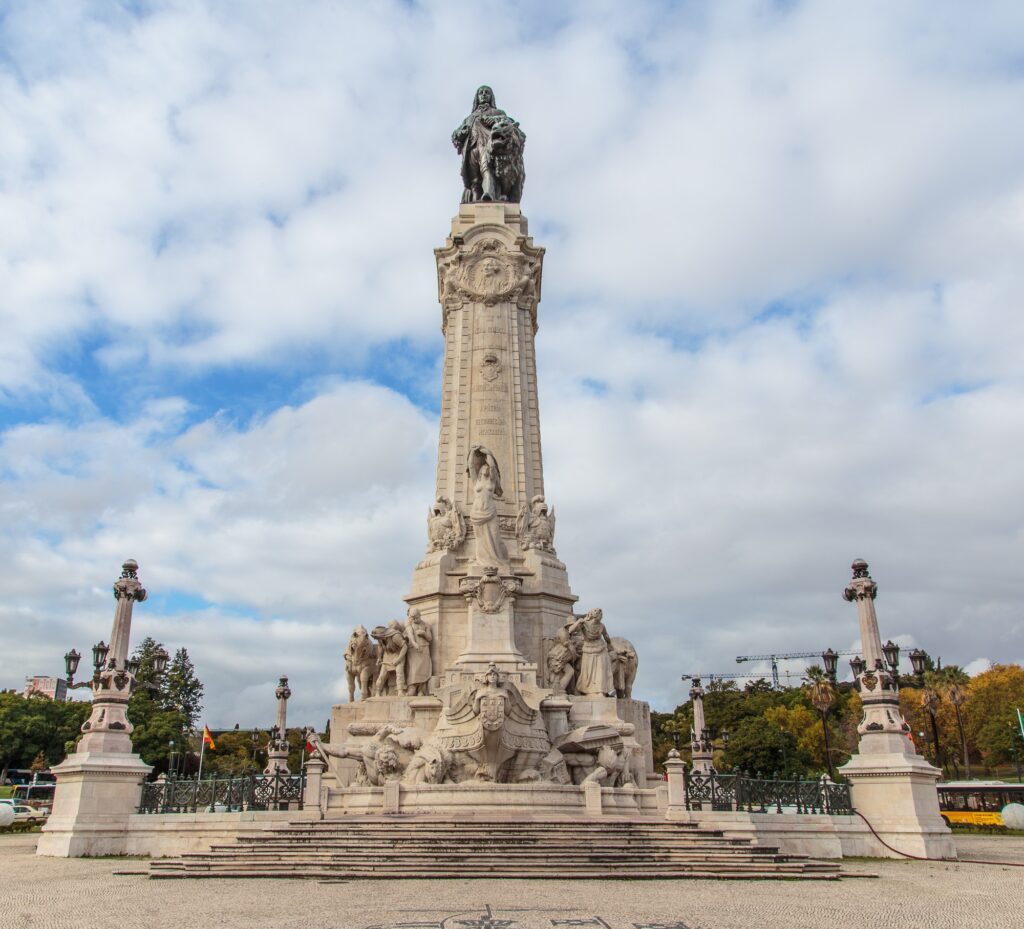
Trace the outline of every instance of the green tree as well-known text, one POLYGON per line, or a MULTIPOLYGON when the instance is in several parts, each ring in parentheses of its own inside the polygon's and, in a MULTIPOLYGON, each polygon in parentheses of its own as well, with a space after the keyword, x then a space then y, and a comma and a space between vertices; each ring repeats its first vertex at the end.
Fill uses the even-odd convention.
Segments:
POLYGON ((5 780, 7 768, 28 768, 42 756, 47 767, 57 764, 64 758, 80 733, 80 727, 88 716, 91 708, 88 702, 53 701, 37 693, 27 698, 16 693, 0 693, 0 781, 5 780))
POLYGON ((723 758, 729 767, 755 775, 789 777, 806 774, 811 766, 811 760, 805 751, 801 749, 795 736, 781 726, 772 724, 762 717, 749 717, 741 721, 732 734, 723 758))
POLYGON ((166 674, 166 692, 169 705, 180 712, 185 718, 190 729, 194 729, 199 721, 203 706, 204 685, 196 676, 194 666, 186 650, 183 646, 175 654, 166 674))

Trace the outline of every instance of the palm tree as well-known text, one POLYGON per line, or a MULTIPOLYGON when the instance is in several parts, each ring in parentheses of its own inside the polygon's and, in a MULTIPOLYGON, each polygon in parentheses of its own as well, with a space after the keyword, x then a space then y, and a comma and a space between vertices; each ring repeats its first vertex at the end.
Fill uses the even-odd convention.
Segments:
POLYGON ((821 716, 824 736, 826 761, 830 779, 835 780, 834 772, 832 766, 830 741, 827 720, 828 714, 835 700, 835 690, 825 672, 819 667, 814 666, 807 669, 807 689, 809 700, 821 716))
POLYGON ((965 686, 970 680, 970 676, 957 665, 948 665, 929 674, 930 682, 933 687, 943 692, 954 708, 960 739, 966 778, 971 778, 969 756, 961 708, 966 701, 967 697, 965 686))

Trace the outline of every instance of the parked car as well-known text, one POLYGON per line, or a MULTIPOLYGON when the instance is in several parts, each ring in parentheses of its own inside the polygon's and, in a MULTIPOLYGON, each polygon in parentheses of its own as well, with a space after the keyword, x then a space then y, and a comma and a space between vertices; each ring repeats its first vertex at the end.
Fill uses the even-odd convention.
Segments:
POLYGON ((49 813, 26 804, 14 804, 15 822, 22 822, 31 825, 43 822, 49 813))

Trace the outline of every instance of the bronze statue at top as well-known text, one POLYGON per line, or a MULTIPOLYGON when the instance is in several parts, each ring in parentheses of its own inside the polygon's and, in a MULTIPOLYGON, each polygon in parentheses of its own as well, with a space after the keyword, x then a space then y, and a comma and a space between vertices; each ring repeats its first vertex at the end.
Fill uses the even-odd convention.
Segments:
POLYGON ((525 176, 523 153, 525 137, 518 123, 496 106, 492 89, 485 85, 477 89, 474 100, 473 110, 452 134, 453 144, 462 157, 461 173, 464 183, 462 202, 495 201, 520 203, 525 176))

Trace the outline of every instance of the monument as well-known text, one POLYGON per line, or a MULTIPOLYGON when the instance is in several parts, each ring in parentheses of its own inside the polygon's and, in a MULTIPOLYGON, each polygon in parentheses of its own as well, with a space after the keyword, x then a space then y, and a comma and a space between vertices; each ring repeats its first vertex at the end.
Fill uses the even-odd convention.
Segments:
POLYGON ((854 807, 872 826, 884 849, 870 852, 884 856, 893 852, 932 858, 957 858, 951 832, 940 814, 936 784, 942 773, 918 754, 910 738, 910 728, 900 712, 898 674, 886 666, 874 603, 878 588, 864 560, 858 559, 852 563, 853 578, 842 592, 844 599, 857 605, 864 662, 856 674, 855 685, 863 705, 863 717, 858 727, 859 743, 857 753, 839 770, 850 783, 854 807))
MULTIPOLYGON (((435 251, 444 353, 435 495, 428 507, 424 556, 414 569, 405 618, 357 626, 344 653, 350 701, 333 707, 330 742, 317 746, 340 791, 338 802, 345 806, 345 789, 369 786, 493 785, 493 796, 474 790, 473 805, 512 803, 504 785, 646 787, 654 777, 648 705, 631 697, 639 659, 630 641, 609 635, 600 608, 574 613, 577 600, 555 546, 556 515, 545 492, 535 351, 544 251, 533 242, 519 204, 525 178, 523 155, 526 138, 518 123, 497 106, 490 87, 478 88, 471 112, 451 136, 462 163, 463 199, 444 245, 435 251)), ((403 789, 402 807, 437 803, 437 795, 416 798, 403 789)))
POLYGON ((147 592, 138 579, 138 564, 131 558, 123 563, 121 577, 112 585, 116 606, 109 646, 104 650, 97 646, 91 715, 81 728, 83 733, 74 752, 52 769, 57 781, 53 810, 39 839, 37 854, 73 857, 81 855, 115 854, 123 852, 125 826, 129 815, 136 810, 142 781, 152 769, 133 750, 131 739, 132 725, 127 716, 128 701, 137 684, 134 665, 129 659, 129 644, 134 603, 146 600, 147 592))

